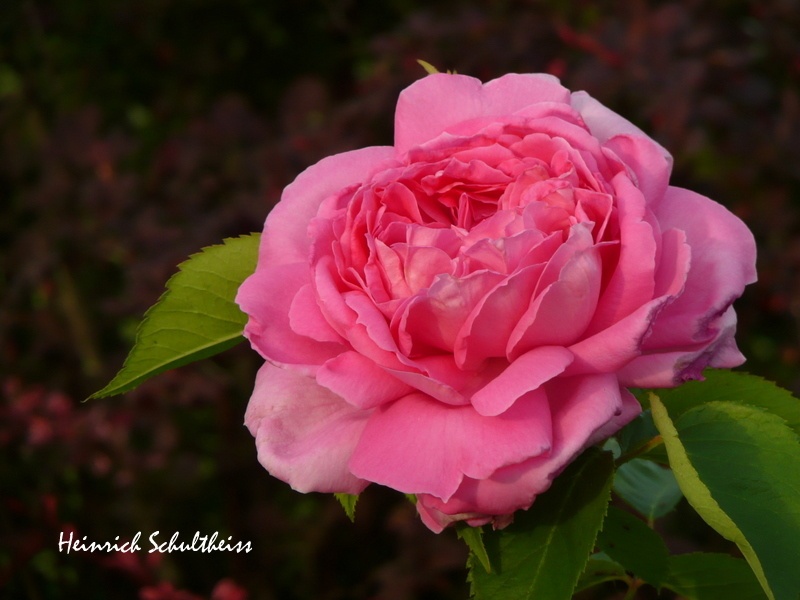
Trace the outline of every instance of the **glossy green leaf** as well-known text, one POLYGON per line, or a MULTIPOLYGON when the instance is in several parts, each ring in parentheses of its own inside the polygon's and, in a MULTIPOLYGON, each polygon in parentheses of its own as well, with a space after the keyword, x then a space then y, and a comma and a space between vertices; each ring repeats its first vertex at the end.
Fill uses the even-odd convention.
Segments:
POLYGON ((574 591, 576 593, 601 584, 612 581, 620 581, 630 579, 623 567, 602 553, 598 553, 590 557, 579 579, 574 591))
POLYGON ((616 507, 610 506, 597 541, 598 548, 637 577, 658 588, 667 576, 668 570, 668 551, 661 537, 638 518, 616 507))
POLYGON ((669 411, 673 421, 689 409, 709 402, 718 401, 734 402, 760 408, 777 415, 786 421, 787 425, 800 435, 800 399, 795 398, 790 392, 765 379, 748 373, 725 370, 708 369, 703 373, 705 381, 693 381, 673 389, 659 390, 659 396, 662 402, 669 407, 669 411))
POLYGON ((339 501, 350 521, 353 522, 355 518, 355 509, 359 496, 345 493, 334 493, 335 498, 339 501))
POLYGON ((672 471, 649 460, 639 459, 633 459, 617 467, 612 490, 650 522, 663 516, 675 508, 683 495, 672 471))
POLYGON ((160 373, 219 353, 241 341, 246 318, 234 301, 237 290, 243 280, 255 270, 260 236, 255 234, 226 240, 224 244, 207 247, 178 266, 180 270, 167 281, 165 292, 156 304, 149 309, 139 327, 135 343, 122 368, 108 385, 89 398, 97 398, 115 395, 131 390, 146 380, 160 373))
POLYGON ((689 409, 673 420, 670 409, 653 394, 651 398, 654 421, 664 439, 675 476, 688 501, 707 522, 722 535, 738 545, 769 598, 776 600, 796 600, 800 594, 800 571, 797 567, 800 551, 800 439, 781 417, 747 404, 728 402, 712 402, 689 409))
POLYGON ((707 553, 693 553, 670 556, 670 573, 663 586, 691 600, 765 600, 766 596, 753 573, 744 560, 723 554, 707 553))
POLYGON ((458 537, 464 541, 469 548, 471 553, 481 564, 487 573, 491 573, 491 563, 483 541, 483 531, 481 527, 471 527, 463 523, 459 523, 456 529, 458 537))
POLYGON ((502 599, 507 600, 568 600, 586 564, 604 517, 609 499, 613 472, 613 460, 611 454, 591 448, 558 476, 549 490, 537 498, 530 510, 516 513, 514 523, 504 530, 485 532, 483 539, 492 567, 492 573, 488 574, 473 554, 468 563, 473 596, 478 600, 502 599))

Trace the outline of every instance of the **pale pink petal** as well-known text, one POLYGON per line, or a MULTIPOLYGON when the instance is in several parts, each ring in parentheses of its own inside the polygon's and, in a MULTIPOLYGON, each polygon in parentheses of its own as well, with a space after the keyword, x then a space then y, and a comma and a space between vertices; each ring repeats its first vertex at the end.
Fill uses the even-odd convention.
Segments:
POLYGON ((550 448, 550 413, 544 392, 537 391, 529 394, 502 415, 491 417, 479 416, 471 406, 457 407, 445 405, 422 394, 413 394, 377 409, 370 419, 348 464, 351 472, 362 478, 408 493, 428 493, 447 500, 454 493, 464 477, 484 478, 499 468, 545 452, 550 448))
POLYGON ((673 228, 683 230, 691 250, 691 265, 683 293, 660 313, 645 346, 650 351, 708 340, 710 321, 727 309, 733 300, 739 297, 746 285, 756 280, 755 262, 756 250, 753 235, 740 219, 716 202, 688 190, 670 187, 657 211, 657 216, 664 229, 673 228))
POLYGON ((654 206, 661 200, 668 186, 673 162, 670 154, 650 138, 643 135, 629 134, 612 136, 604 145, 620 158, 633 173, 637 187, 641 190, 647 202, 654 206))
MULTIPOLYGON (((607 108, 584 91, 572 92, 570 101, 571 105, 581 116, 593 135, 602 143, 617 135, 628 135, 632 137, 650 137, 638 127, 623 117, 607 108)), ((652 143, 658 148, 663 156, 667 157, 671 156, 668 151, 653 141, 652 143)))
POLYGON ((307 233, 309 223, 316 214, 323 200, 349 186, 366 182, 375 172, 392 164, 396 152, 393 147, 369 147, 328 157, 303 171, 284 191, 280 201, 270 212, 266 220, 259 250, 259 265, 276 265, 307 261, 309 257, 310 240, 307 233))
POLYGON ((531 104, 542 102, 569 102, 569 92, 552 76, 540 74, 526 75, 511 74, 483 84, 478 79, 459 75, 435 74, 422 78, 401 92, 397 105, 395 120, 395 146, 399 154, 403 153, 438 136, 449 128, 462 122, 486 116, 508 116, 531 104))
POLYGON ((321 364, 344 350, 343 346, 338 343, 318 341, 297 333, 291 327, 289 313, 295 297, 298 293, 309 281, 309 270, 305 263, 275 266, 264 265, 244 281, 237 294, 236 300, 242 311, 249 315, 249 320, 244 329, 244 335, 262 356, 277 363, 304 365, 310 368, 321 364))
POLYGON ((713 328, 706 342, 692 344, 687 343, 677 348, 660 348, 635 359, 618 372, 622 384, 631 387, 673 387, 690 380, 703 380, 702 372, 706 367, 731 368, 744 364, 745 358, 738 349, 735 341, 736 323, 736 315, 732 307, 728 307, 721 316, 713 321, 713 328))
POLYGON ((346 467, 371 412, 354 408, 329 390, 320 386, 310 377, 266 363, 259 371, 254 390, 245 414, 245 424, 256 439, 259 462, 274 476, 290 484, 293 489, 302 492, 331 492, 357 494, 367 486, 368 482, 354 476, 346 467))
POLYGON ((359 408, 368 409, 396 399, 411 392, 413 388, 399 380, 384 369, 362 355, 355 352, 345 352, 327 362, 316 372, 316 379, 319 384, 329 389, 352 405, 359 408))
POLYGON ((487 416, 498 415, 505 411, 522 396, 562 373, 573 360, 571 352, 563 347, 543 346, 529 351, 510 364, 505 370, 472 396, 471 403, 478 413, 487 416))

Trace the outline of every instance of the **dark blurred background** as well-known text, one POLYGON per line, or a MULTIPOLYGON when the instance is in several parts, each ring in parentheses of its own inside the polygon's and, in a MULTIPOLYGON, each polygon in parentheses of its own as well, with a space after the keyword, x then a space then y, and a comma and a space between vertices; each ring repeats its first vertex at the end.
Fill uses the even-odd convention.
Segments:
MULTIPOLYGON (((465 551, 451 530, 437 536, 426 531, 401 495, 371 487, 359 503, 355 525, 328 496, 296 494, 258 467, 251 437, 241 423, 259 359, 244 344, 216 358, 163 375, 126 396, 80 403, 112 377, 130 347, 140 315, 159 297, 166 280, 187 255, 226 237, 257 231, 282 188, 304 168, 326 155, 363 146, 391 143, 394 102, 400 90, 424 74, 416 59, 486 80, 512 71, 553 73, 572 89, 584 89, 661 141, 675 156, 674 184, 697 190, 728 206, 751 226, 759 244, 759 280, 738 303, 740 346, 749 359, 747 369, 799 392, 800 276, 800 6, 794 0, 562 1, 299 0, 282 2, 258 0, 5 0, 0 7, 0 450, 0 596, 9 598, 256 599, 466 598, 465 551), (197 531, 252 542, 252 553, 147 554, 146 537, 156 530, 189 538, 197 531), (141 554, 58 553, 59 531, 96 541, 126 540, 141 530, 145 549, 141 554)), ((729 549, 683 505, 666 527, 672 550, 729 549)), ((609 599, 620 592, 609 586, 595 596, 609 599)))

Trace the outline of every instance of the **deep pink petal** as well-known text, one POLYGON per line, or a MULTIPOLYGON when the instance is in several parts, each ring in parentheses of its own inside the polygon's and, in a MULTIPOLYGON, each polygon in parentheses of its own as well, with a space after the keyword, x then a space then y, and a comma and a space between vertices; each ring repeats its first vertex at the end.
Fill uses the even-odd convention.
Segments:
POLYGON ((654 296, 658 297, 666 295, 671 296, 679 296, 682 292, 689 274, 692 257, 692 250, 687 242, 685 232, 675 229, 669 229, 662 234, 661 253, 655 276, 655 283, 654 296))
POLYGON ((477 414, 471 406, 457 407, 445 405, 422 394, 412 394, 393 403, 379 408, 370 418, 350 461, 349 468, 356 476, 408 493, 425 493, 446 499, 454 493, 464 477, 485 478, 500 467, 518 462, 547 451, 550 446, 550 415, 547 401, 543 392, 537 391, 528 395, 503 414, 495 417, 485 417, 477 414))
MULTIPOLYGON (((463 369, 475 369, 485 360, 490 357, 504 357, 510 335, 529 303, 542 269, 538 264, 521 269, 500 283, 480 301, 461 327, 454 344, 454 352, 456 364, 463 369)), ((488 247, 495 248, 491 243, 486 243, 488 247)))
POLYGON ((518 322, 509 338, 508 347, 508 355, 513 360, 516 356, 540 346, 555 345, 567 346, 576 341, 586 329, 594 314, 600 290, 602 273, 600 259, 595 248, 590 248, 572 256, 568 263, 562 268, 558 279, 536 297, 526 312, 518 322))
POLYGON ((616 204, 619 223, 620 252, 617 265, 598 303, 595 315, 588 329, 590 333, 595 333, 617 322, 654 298, 656 259, 658 248, 656 237, 660 234, 650 220, 641 192, 623 175, 618 175, 613 181, 617 198, 616 204))
POLYGON ((259 252, 259 264, 275 266, 283 264, 308 261, 310 242, 307 232, 310 221, 316 215, 320 205, 324 199, 351 185, 366 182, 377 171, 390 165, 396 151, 391 147, 369 147, 327 157, 304 171, 284 190, 280 201, 271 211, 266 219, 259 252))
POLYGON ((346 352, 326 362, 317 372, 316 377, 317 383, 329 389, 352 405, 361 408, 368 409, 393 400, 410 393, 413 389, 367 358, 355 352, 346 352))
POLYGON ((298 334, 322 342, 333 342, 341 344, 344 340, 330 325, 320 310, 312 284, 309 283, 300 288, 293 298, 289 311, 289 321, 291 329, 298 334))
POLYGON ((522 396, 562 373, 573 360, 571 352, 563 347, 543 346, 529 351, 510 364, 505 370, 472 396, 471 403, 477 412, 486 416, 498 415, 505 411, 522 396))
POLYGON ((401 92, 397 105, 395 120, 395 146, 399 154, 436 137, 450 128, 462 122, 486 116, 507 116, 529 105, 541 102, 569 102, 569 92, 552 76, 540 74, 528 75, 511 74, 483 84, 478 79, 459 75, 435 74, 422 78, 401 92))
POLYGON ((256 439, 259 462, 274 476, 290 484, 292 488, 301 492, 331 492, 357 494, 369 483, 351 474, 346 465, 364 428, 370 413, 353 407, 327 389, 318 385, 313 378, 267 363, 259 370, 254 390, 245 414, 245 424, 256 439))
POLYGON ((479 301, 504 279, 504 275, 487 271, 477 271, 466 277, 458 278, 448 275, 440 275, 426 294, 417 297, 409 303, 399 322, 397 334, 400 346, 407 355, 436 352, 442 350, 452 352, 458 335, 464 323, 479 301))
POLYGON ((668 296, 648 302, 632 313, 609 327, 568 347, 575 357, 573 363, 566 369, 566 374, 571 375, 598 373, 612 373, 619 370, 641 354, 643 341, 650 331, 654 320, 670 298, 668 296))

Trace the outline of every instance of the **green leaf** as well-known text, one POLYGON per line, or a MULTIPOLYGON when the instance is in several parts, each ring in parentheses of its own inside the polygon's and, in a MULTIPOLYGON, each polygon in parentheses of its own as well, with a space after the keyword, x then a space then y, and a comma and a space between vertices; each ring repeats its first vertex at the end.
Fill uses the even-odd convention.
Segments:
POLYGON ((645 410, 624 427, 616 436, 622 453, 628 454, 644 446, 659 434, 653 423, 651 414, 649 410, 645 410))
POLYGON ((621 581, 630 579, 623 567, 619 563, 615 562, 601 552, 590 557, 581 575, 574 591, 576 593, 595 586, 611 581, 621 581))
POLYGON ((723 554, 705 553, 693 553, 670 556, 670 573, 663 586, 690 600, 766 600, 765 595, 752 571, 748 567, 744 560, 723 554))
POLYGON ((335 498, 339 501, 350 521, 354 523, 355 513, 355 509, 359 496, 345 493, 334 493, 335 498))
POLYGON ((463 523, 459 523, 456 528, 457 536, 465 542, 471 551, 471 554, 475 556, 484 568, 487 573, 491 573, 491 565, 490 560, 483 542, 483 531, 481 527, 471 527, 463 523))
POLYGON ((638 518, 616 507, 610 506, 604 522, 602 530, 596 539, 598 548, 634 575, 657 588, 661 586, 668 572, 668 551, 661 537, 638 518))
POLYGON ((468 563, 473 596, 478 600, 485 600, 501 598, 505 600, 568 600, 586 564, 604 517, 609 499, 613 472, 613 459, 610 453, 591 448, 575 461, 555 479, 550 489, 537 498, 529 510, 516 513, 514 523, 504 530, 484 532, 483 539, 493 570, 490 575, 478 564, 479 560, 472 554, 468 563))
POLYGON ((673 420, 677 419, 685 412, 696 406, 715 401, 733 402, 760 408, 777 415, 786 421, 787 425, 800 435, 800 401, 788 391, 760 377, 748 373, 725 370, 708 369, 703 373, 705 381, 693 381, 673 389, 659 390, 659 396, 662 402, 669 407, 669 412, 673 420))
POLYGON ((731 402, 712 402, 689 409, 674 421, 667 407, 653 394, 651 398, 654 421, 664 439, 675 476, 687 499, 704 520, 726 538, 735 542, 750 565, 768 597, 773 600, 797 600, 800 589, 800 571, 797 567, 800 548, 800 439, 781 417, 752 406, 731 402))
POLYGON ((135 343, 122 368, 108 385, 89 398, 101 398, 126 392, 159 373, 217 354, 231 347, 242 340, 242 331, 247 319, 233 300, 242 281, 255 270, 260 235, 254 234, 225 240, 224 244, 208 247, 179 265, 179 270, 166 284, 166 290, 157 303, 148 310, 138 329, 135 343))
POLYGON ((646 518, 649 523, 673 510, 683 495, 672 471, 651 461, 637 458, 621 465, 617 469, 614 480, 613 489, 621 498, 646 518))

